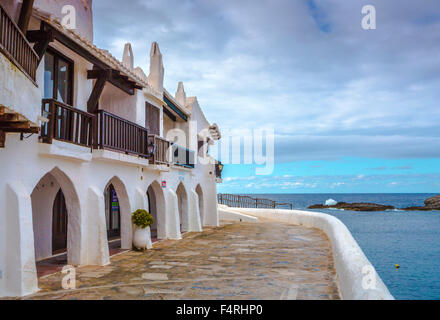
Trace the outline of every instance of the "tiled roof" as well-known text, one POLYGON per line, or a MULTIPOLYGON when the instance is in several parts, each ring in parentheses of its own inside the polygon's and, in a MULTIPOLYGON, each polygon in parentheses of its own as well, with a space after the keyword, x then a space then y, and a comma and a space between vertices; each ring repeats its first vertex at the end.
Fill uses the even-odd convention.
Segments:
POLYGON ((98 48, 90 41, 73 30, 65 28, 61 23, 59 19, 51 14, 43 11, 35 7, 32 14, 35 18, 45 22, 58 31, 69 37, 72 40, 85 49, 91 54, 112 68, 119 71, 123 74, 127 76, 133 81, 144 87, 147 92, 157 97, 161 97, 161 94, 155 91, 148 83, 144 73, 134 69, 132 71, 128 68, 120 61, 116 58, 107 50, 98 48))

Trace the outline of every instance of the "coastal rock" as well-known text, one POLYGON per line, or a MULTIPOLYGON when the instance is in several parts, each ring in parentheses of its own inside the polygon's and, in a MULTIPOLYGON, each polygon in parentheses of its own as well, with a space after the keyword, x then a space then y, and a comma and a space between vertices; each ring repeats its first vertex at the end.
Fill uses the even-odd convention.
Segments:
POLYGON ((378 211, 382 211, 391 210, 395 209, 395 207, 371 203, 351 203, 353 204, 342 202, 340 202, 335 205, 326 205, 318 204, 308 207, 308 209, 340 209, 352 211, 373 212, 378 211))
POLYGON ((440 196, 436 196, 434 197, 428 198, 425 202, 425 207, 411 207, 402 209, 402 210, 407 211, 429 211, 440 210, 440 196))
POLYGON ((425 205, 426 207, 435 208, 439 209, 440 207, 440 196, 436 196, 434 197, 429 198, 425 201, 425 205))

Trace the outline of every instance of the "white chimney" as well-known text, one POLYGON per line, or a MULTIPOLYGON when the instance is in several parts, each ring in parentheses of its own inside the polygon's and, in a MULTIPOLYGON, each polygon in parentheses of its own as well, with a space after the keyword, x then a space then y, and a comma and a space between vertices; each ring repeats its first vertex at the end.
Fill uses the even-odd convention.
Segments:
POLYGON ((123 56, 122 61, 124 66, 130 70, 133 70, 134 66, 134 58, 131 44, 130 43, 126 43, 128 44, 125 44, 123 56))
POLYGON ((176 101, 182 106, 185 107, 186 105, 186 94, 184 88, 183 82, 179 82, 178 84, 178 88, 176 92, 175 97, 176 101))
POLYGON ((152 88, 159 92, 163 92, 164 72, 163 62, 161 53, 157 42, 153 42, 151 47, 150 58, 150 73, 148 77, 148 82, 152 88))

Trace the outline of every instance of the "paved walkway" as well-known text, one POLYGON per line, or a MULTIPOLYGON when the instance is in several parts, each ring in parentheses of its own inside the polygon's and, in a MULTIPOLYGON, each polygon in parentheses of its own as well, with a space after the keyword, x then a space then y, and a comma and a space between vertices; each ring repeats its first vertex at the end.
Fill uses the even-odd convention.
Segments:
POLYGON ((317 230, 271 222, 263 221, 257 224, 247 223, 227 223, 218 228, 209 228, 202 233, 187 233, 181 241, 166 241, 155 244, 154 249, 144 253, 132 251, 113 257, 111 265, 104 267, 81 267, 76 270, 77 290, 64 291, 61 287, 62 273, 40 278, 39 283, 42 290, 28 299, 208 299, 229 299, 233 300, 246 299, 339 299, 330 244, 325 234, 317 230))

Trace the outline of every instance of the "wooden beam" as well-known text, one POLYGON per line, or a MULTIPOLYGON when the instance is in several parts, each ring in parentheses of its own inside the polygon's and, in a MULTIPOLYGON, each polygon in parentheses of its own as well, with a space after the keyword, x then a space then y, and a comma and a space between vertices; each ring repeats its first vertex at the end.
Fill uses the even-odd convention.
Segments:
POLYGON ((104 78, 107 80, 111 78, 112 76, 112 72, 114 72, 110 69, 95 69, 91 70, 88 70, 87 73, 87 79, 95 79, 104 78))
POLYGON ((2 131, 10 133, 16 133, 33 134, 37 134, 40 132, 40 128, 38 127, 30 127, 28 128, 12 128, 6 129, 0 128, 0 131, 2 131))
POLYGON ((18 121, 14 122, 4 121, 0 121, 0 130, 2 130, 6 132, 11 132, 8 130, 15 129, 29 129, 30 127, 30 122, 28 121, 18 121))
POLYGON ((94 65, 102 69, 109 69, 109 66, 80 45, 75 41, 71 39, 67 36, 46 23, 43 22, 43 26, 45 30, 52 30, 54 33, 54 38, 62 44, 70 49, 90 62, 94 65))
POLYGON ((27 37, 30 42, 35 43, 34 48, 34 49, 37 54, 39 58, 39 61, 41 61, 49 46, 49 43, 54 42, 55 38, 55 36, 53 30, 46 30, 44 29, 44 25, 42 24, 39 30, 28 31, 27 33, 27 37))
POLYGON ((138 88, 143 88, 138 86, 134 81, 128 80, 128 77, 121 75, 119 71, 111 69, 101 69, 95 66, 95 69, 88 71, 87 78, 90 79, 98 79, 103 77, 109 82, 126 93, 130 95, 134 95, 135 91, 134 90, 138 88))
POLYGON ((93 113, 98 110, 99 100, 105 86, 106 81, 107 81, 106 77, 103 76, 99 78, 96 81, 91 94, 88 101, 87 106, 88 111, 89 113, 93 113))
POLYGON ((9 121, 13 122, 19 120, 19 118, 18 114, 12 113, 2 113, 4 114, 0 114, 0 121, 5 121, 9 122, 9 121))
POLYGON ((23 33, 25 35, 28 28, 34 2, 34 0, 23 0, 20 13, 18 24, 19 27, 23 33))
POLYGON ((4 148, 5 146, 6 136, 5 131, 4 133, 1 129, 0 131, 0 148, 4 148))

